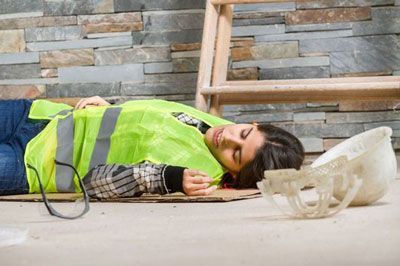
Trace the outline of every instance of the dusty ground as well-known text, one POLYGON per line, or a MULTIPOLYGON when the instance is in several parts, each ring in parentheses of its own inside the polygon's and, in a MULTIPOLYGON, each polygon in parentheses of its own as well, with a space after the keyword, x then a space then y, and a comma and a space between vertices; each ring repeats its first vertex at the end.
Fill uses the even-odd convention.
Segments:
POLYGON ((30 229, 28 237, 24 244, 0 248, 0 265, 170 265, 338 265, 400 265, 400 178, 393 183, 389 193, 373 206, 348 208, 331 218, 308 220, 295 220, 285 218, 267 202, 263 198, 224 203, 183 203, 179 204, 161 203, 92 203, 90 212, 83 218, 76 220, 62 220, 48 216, 42 203, 0 202, 0 226, 12 225, 30 229))

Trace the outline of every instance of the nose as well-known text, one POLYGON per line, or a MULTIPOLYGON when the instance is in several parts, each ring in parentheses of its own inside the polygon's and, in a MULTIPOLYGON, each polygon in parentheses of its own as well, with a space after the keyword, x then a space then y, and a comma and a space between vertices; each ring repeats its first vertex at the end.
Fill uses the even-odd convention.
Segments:
POLYGON ((224 132, 223 137, 222 135, 223 139, 222 141, 224 145, 224 146, 228 147, 232 147, 241 146, 243 143, 243 139, 241 137, 237 136, 234 134, 228 132, 224 132))

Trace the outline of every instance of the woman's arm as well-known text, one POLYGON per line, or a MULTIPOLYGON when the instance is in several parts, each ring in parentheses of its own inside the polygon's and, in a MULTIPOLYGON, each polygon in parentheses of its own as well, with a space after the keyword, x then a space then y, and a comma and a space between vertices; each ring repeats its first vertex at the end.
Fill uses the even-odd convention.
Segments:
POLYGON ((196 170, 192 170, 177 166, 173 166, 162 164, 154 164, 145 162, 137 165, 121 165, 115 164, 99 165, 90 170, 85 176, 83 180, 89 196, 96 198, 138 197, 144 193, 159 194, 161 195, 176 192, 182 192, 188 195, 207 195, 216 189, 216 186, 209 187, 209 183, 213 181, 206 174, 196 170))

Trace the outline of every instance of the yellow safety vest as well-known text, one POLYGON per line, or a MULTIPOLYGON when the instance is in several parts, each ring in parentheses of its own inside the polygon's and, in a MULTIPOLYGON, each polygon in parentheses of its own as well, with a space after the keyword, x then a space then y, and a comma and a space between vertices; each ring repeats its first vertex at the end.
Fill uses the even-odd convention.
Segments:
MULTIPOLYGON (((50 121, 43 131, 28 143, 25 154, 25 164, 33 166, 38 172, 46 192, 80 192, 79 182, 72 168, 55 164, 55 160, 73 165, 79 174, 81 178, 92 168, 100 164, 135 164, 146 161, 190 168, 207 172, 214 180, 213 184, 217 184, 226 171, 223 167, 213 156, 204 142, 204 137, 197 128, 185 124, 179 121, 172 113, 181 112, 200 120, 213 127, 218 125, 231 124, 229 121, 219 118, 182 104, 160 100, 144 100, 127 102, 121 105, 90 108, 74 111, 69 105, 53 103, 45 100, 35 100, 30 110, 29 119, 49 119, 50 121)), ((30 193, 39 193, 40 189, 35 172, 26 166, 30 193)))

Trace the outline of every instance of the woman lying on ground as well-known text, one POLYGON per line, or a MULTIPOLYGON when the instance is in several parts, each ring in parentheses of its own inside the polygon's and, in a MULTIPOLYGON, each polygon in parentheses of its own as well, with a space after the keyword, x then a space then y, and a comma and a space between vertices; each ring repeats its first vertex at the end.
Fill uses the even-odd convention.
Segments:
POLYGON ((41 193, 40 180, 45 192, 80 192, 78 177, 82 177, 86 190, 91 197, 102 198, 139 196, 144 193, 166 194, 179 191, 189 195, 209 195, 217 186, 239 188, 256 188, 256 182, 263 178, 263 171, 269 169, 294 168, 299 169, 304 159, 304 148, 296 137, 280 128, 265 124, 234 124, 230 122, 181 104, 158 100, 129 101, 120 105, 112 105, 100 97, 96 96, 80 100, 74 108, 64 104, 54 103, 44 100, 0 100, 0 195, 31 193, 41 193))

